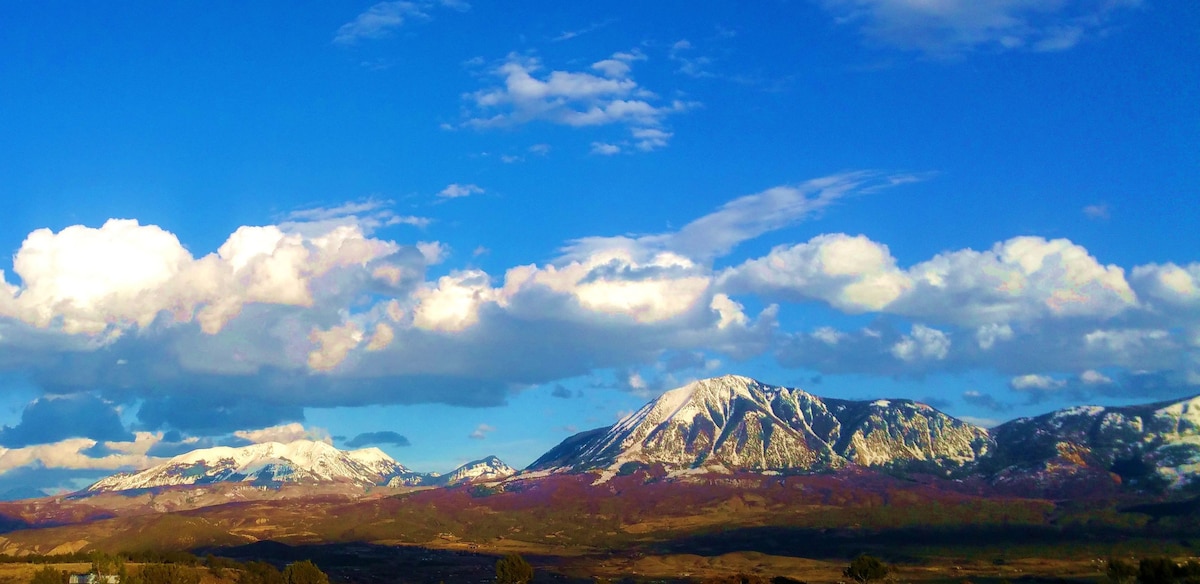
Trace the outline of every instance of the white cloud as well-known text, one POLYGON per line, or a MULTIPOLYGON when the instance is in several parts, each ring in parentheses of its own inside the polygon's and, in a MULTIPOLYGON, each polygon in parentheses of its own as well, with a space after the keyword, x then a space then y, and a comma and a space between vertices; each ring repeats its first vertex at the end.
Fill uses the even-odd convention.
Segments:
POLYGON ((435 287, 428 285, 414 294, 417 304, 414 310, 413 325, 422 329, 446 332, 458 332, 470 327, 479 321, 478 311, 483 304, 496 301, 496 292, 490 287, 488 274, 478 270, 467 270, 440 277, 435 287))
POLYGON ((1065 239, 1047 240, 1036 237, 1017 237, 998 244, 985 253, 968 249, 943 253, 905 270, 898 268, 887 247, 860 236, 827 233, 800 245, 776 247, 767 257, 748 261, 722 274, 722 282, 733 290, 748 291, 795 300, 818 299, 846 312, 881 312, 973 327, 993 327, 979 340, 985 349, 1005 334, 1002 327, 1012 322, 1029 322, 1047 318, 1091 317, 1108 318, 1138 307, 1137 298, 1119 266, 1103 266, 1083 248, 1065 239))
POLYGON ((496 428, 485 423, 481 423, 476 428, 468 437, 472 439, 481 440, 486 439, 489 434, 495 431, 496 428))
POLYGON ((1062 1, 1020 0, 824 0, 825 6, 839 16, 839 22, 860 25, 864 33, 876 41, 906 49, 912 49, 939 56, 953 55, 976 49, 1054 51, 1069 49, 1088 36, 1102 32, 1115 12, 1140 5, 1140 0, 1080 0, 1062 1))
POLYGON ((1105 385, 1112 384, 1113 380, 1104 374, 1094 370, 1085 370, 1080 376, 1080 381, 1087 385, 1105 385))
POLYGON ((14 271, 24 282, 9 313, 39 327, 48 327, 57 319, 61 319, 61 328, 68 333, 101 333, 113 322, 147 326, 165 306, 163 302, 147 302, 147 296, 172 281, 194 263, 191 256, 174 235, 156 226, 142 226, 135 220, 114 220, 107 221, 99 230, 76 225, 68 227, 57 234, 48 229, 39 229, 28 236, 13 259, 14 271))
POLYGON ((460 198, 478 194, 483 194, 486 190, 474 184, 466 184, 452 183, 439 192, 437 196, 443 198, 460 198))
POLYGON ((395 339, 395 330, 392 326, 385 322, 381 322, 376 325, 374 333, 368 342, 365 350, 372 351, 377 351, 385 349, 395 339))
POLYGON ((1045 391, 1050 391, 1060 389, 1066 386, 1066 382, 1046 375, 1038 374, 1027 374, 1012 378, 1009 383, 1010 387, 1014 390, 1019 391, 1030 391, 1034 390, 1045 391))
POLYGON ((586 257, 545 266, 520 266, 507 271, 503 292, 508 297, 540 289, 569 296, 581 307, 589 311, 630 317, 640 323, 660 322, 681 315, 694 307, 704 298, 710 283, 710 276, 685 257, 663 251, 643 259, 639 253, 617 247, 598 249, 586 257))
POLYGON ((1197 265, 1153 264, 1132 269, 1132 286, 1121 268, 1102 264, 1081 247, 1066 240, 1012 238, 983 251, 951 250, 905 269, 884 245, 859 235, 825 234, 716 273, 713 264, 743 242, 811 218, 853 195, 904 182, 909 178, 851 172, 739 197, 674 231, 644 235, 589 237, 571 241, 547 261, 510 268, 495 276, 478 269, 450 269, 431 281, 424 270, 447 255, 439 243, 404 245, 370 236, 350 218, 378 217, 380 209, 371 201, 293 213, 284 224, 240 227, 217 251, 196 259, 163 229, 129 222, 39 235, 42 239, 15 255, 14 284, 0 286, 0 371, 15 371, 65 392, 92 389, 114 404, 142 403, 138 419, 149 428, 228 432, 303 419, 303 407, 436 402, 476 406, 501 404, 512 389, 605 369, 627 371, 681 352, 737 360, 775 353, 783 365, 831 373, 859 373, 900 376, 976 370, 1068 380, 1054 395, 1143 393, 1165 396, 1200 376, 1197 265), (780 331, 775 298, 800 302, 820 301, 842 311, 879 313, 869 325, 853 331, 823 326, 809 332, 780 331), (90 276, 107 261, 125 278, 90 276), (92 255, 70 256, 85 246, 92 255))
POLYGON ((436 265, 441 263, 446 260, 450 253, 449 249, 445 244, 435 241, 428 242, 422 241, 418 241, 415 246, 425 260, 426 265, 436 265))
POLYGON ((1005 341, 1009 340, 1014 336, 1014 332, 1011 326, 1007 324, 997 324, 993 323, 978 327, 976 331, 976 338, 979 348, 986 350, 990 349, 999 341, 1005 341))
POLYGON ((216 252, 195 260, 172 234, 156 226, 143 226, 132 220, 110 220, 98 229, 73 225, 56 234, 45 229, 32 232, 14 257, 14 270, 23 281, 13 301, 0 305, 0 315, 17 318, 40 328, 60 327, 63 332, 97 335, 115 329, 146 328, 163 313, 176 322, 198 321, 206 333, 215 334, 249 302, 311 307, 313 281, 341 268, 362 267, 399 249, 394 243, 367 238, 357 226, 343 224, 313 238, 286 232, 275 226, 238 228, 216 252))
POLYGON ((389 1, 377 3, 355 17, 352 21, 342 25, 337 31, 334 38, 334 43, 345 44, 352 44, 363 39, 376 39, 388 36, 394 30, 402 26, 407 18, 427 16, 420 6, 416 3, 404 1, 389 1))
POLYGON ((347 323, 341 326, 332 327, 323 331, 314 327, 308 338, 316 347, 308 353, 307 364, 310 369, 316 371, 329 371, 340 365, 350 351, 356 348, 363 340, 363 331, 353 323, 347 323))
POLYGON ((822 300, 841 310, 854 313, 881 310, 895 301, 912 286, 910 278, 899 269, 886 246, 873 242, 861 235, 853 237, 842 234, 820 235, 803 244, 777 247, 766 257, 748 261, 724 274, 723 281, 735 289, 752 289, 759 292, 776 293, 792 299, 811 299, 822 300))
POLYGON ((148 449, 161 440, 161 434, 137 432, 133 442, 103 442, 109 453, 98 457, 89 456, 85 451, 97 445, 97 441, 85 438, 72 438, 53 443, 35 445, 12 449, 0 447, 0 474, 15 468, 39 464, 46 468, 114 470, 126 468, 145 468, 162 461, 158 458, 147 456, 148 449))
POLYGON ((407 225, 424 228, 432 222, 430 218, 399 215, 389 208, 391 201, 371 198, 327 207, 315 207, 291 211, 284 216, 277 228, 288 233, 295 233, 308 237, 313 237, 334 231, 337 227, 355 227, 366 235, 371 235, 380 228, 398 225, 407 225))
POLYGON ((1135 267, 1132 272, 1132 282, 1139 294, 1153 303, 1158 310, 1185 309, 1200 309, 1200 262, 1181 266, 1172 263, 1160 264, 1149 264, 1135 267))
POLYGON ((332 439, 327 431, 321 428, 307 428, 298 422, 253 430, 240 430, 234 432, 234 436, 256 444, 261 443, 276 442, 285 444, 301 440, 319 441, 332 444, 332 439))
POLYGON ((918 324, 912 327, 911 334, 903 337, 891 347, 890 352, 897 358, 904 361, 913 361, 927 359, 944 360, 949 353, 951 342, 947 333, 918 324))
MULTIPOLYGON (((696 104, 679 100, 666 102, 638 84, 631 76, 632 62, 646 58, 639 53, 616 53, 611 57, 592 64, 591 69, 598 73, 555 70, 544 74, 541 62, 536 58, 514 54, 493 70, 493 74, 503 80, 502 85, 484 89, 464 96, 473 107, 475 115, 466 121, 465 125, 478 128, 518 125, 538 121, 574 127, 624 125, 637 133, 660 128, 667 116, 693 108, 696 104)), ((642 150, 665 146, 669 133, 634 139, 642 150)), ((611 148, 597 150, 594 144, 593 152, 612 154, 611 148)))
POLYGON ((598 142, 593 142, 591 145, 591 153, 599 155, 608 156, 619 154, 621 150, 620 146, 608 143, 598 142))
POLYGON ((631 130, 632 135, 637 149, 644 151, 650 151, 666 147, 674 134, 657 128, 636 128, 631 130))

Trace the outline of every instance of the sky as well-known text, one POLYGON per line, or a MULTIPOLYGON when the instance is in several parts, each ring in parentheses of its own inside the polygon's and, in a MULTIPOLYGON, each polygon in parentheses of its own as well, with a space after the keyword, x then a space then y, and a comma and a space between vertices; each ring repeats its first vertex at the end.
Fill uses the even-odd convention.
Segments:
POLYGON ((984 426, 1080 404, 1119 405, 1200 395, 1200 43, 1200 7, 1162 0, 765 0, 761 2, 588 2, 416 0, 395 2, 3 3, 0 10, 0 492, 72 490, 115 471, 142 468, 193 448, 308 438, 346 448, 379 447, 413 470, 442 472, 492 453, 519 468, 576 431, 608 425, 665 391, 696 379, 733 373, 838 399, 910 398, 984 426))

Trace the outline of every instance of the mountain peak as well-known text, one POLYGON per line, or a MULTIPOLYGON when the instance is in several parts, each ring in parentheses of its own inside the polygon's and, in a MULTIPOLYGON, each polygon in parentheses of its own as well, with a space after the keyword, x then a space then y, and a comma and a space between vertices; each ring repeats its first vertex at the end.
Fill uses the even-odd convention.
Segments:
POLYGON ((529 469, 585 470, 595 468, 615 469, 627 463, 661 464, 674 469, 713 467, 735 470, 798 470, 841 466, 851 462, 868 465, 915 460, 939 460, 957 464, 976 459, 987 447, 987 432, 950 417, 932 408, 916 406, 909 400, 859 402, 843 400, 825 400, 798 389, 768 385, 744 376, 727 375, 693 382, 667 392, 609 428, 574 436, 533 463, 529 469))
POLYGON ((364 486, 385 483, 390 477, 409 471, 378 448, 370 448, 346 452, 322 441, 300 440, 288 443, 268 442, 239 447, 222 446, 196 450, 173 457, 164 463, 135 473, 124 473, 105 478, 89 487, 88 491, 115 491, 175 485, 206 484, 218 482, 249 482, 258 484, 306 483, 350 483, 364 486))

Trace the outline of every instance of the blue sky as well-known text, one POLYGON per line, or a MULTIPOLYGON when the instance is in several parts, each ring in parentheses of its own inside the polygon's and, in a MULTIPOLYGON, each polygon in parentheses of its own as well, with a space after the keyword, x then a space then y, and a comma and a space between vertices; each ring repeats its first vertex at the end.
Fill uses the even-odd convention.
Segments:
POLYGON ((669 388, 709 375, 737 373, 835 398, 909 397, 985 425, 1078 403, 1119 404, 1200 394, 1200 11, 1187 3, 1147 0, 985 1, 820 0, 755 4, 659 2, 497 4, 448 1, 375 3, 11 4, 0 7, 0 249, 0 486, 60 489, 197 446, 305 437, 379 446, 414 469, 442 471, 491 453, 521 467, 574 431, 605 425, 669 388))

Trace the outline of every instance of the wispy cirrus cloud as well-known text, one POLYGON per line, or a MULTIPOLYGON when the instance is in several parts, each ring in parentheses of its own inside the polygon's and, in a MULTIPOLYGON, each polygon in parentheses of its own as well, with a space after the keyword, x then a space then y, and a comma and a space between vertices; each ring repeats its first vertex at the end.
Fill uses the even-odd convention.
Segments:
POLYGON ((1009 50, 1057 51, 1071 48, 1090 36, 1102 33, 1116 14, 1123 10, 1140 6, 1140 0, 1070 0, 1051 2, 1035 0, 939 0, 916 2, 909 0, 824 0, 823 5, 837 16, 839 22, 860 27, 863 33, 874 41, 904 49, 916 50, 935 56, 951 56, 978 49, 1009 50))
POLYGON ((408 19, 416 17, 423 18, 428 16, 422 4, 406 1, 389 1, 375 4, 348 22, 339 27, 334 37, 334 42, 340 44, 353 44, 361 40, 382 38, 388 36, 396 29, 402 26, 408 19))
MULTIPOLYGON (((374 40, 388 37, 412 19, 429 20, 432 12, 437 7, 447 8, 460 12, 470 11, 471 5, 464 0, 413 1, 397 0, 376 3, 350 21, 339 27, 332 42, 343 45, 352 45, 364 40, 374 40)), ((380 62, 374 61, 363 64, 369 68, 377 68, 380 62)))

